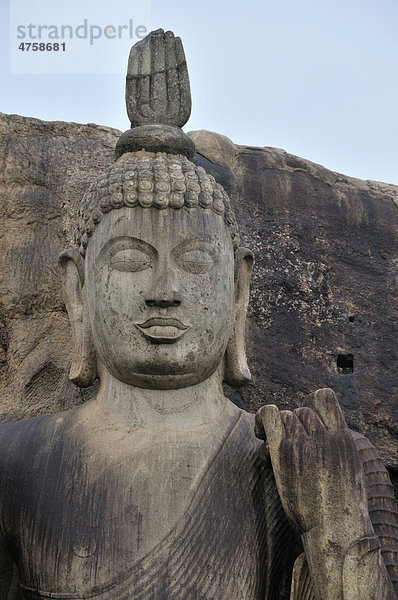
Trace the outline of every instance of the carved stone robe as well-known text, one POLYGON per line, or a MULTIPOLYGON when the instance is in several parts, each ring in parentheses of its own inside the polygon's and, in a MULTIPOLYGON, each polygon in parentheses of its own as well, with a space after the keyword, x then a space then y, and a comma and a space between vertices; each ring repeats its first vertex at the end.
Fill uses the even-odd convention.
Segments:
MULTIPOLYGON (((115 600, 288 600, 293 564, 302 551, 299 539, 287 522, 277 493, 271 466, 253 432, 253 416, 239 410, 227 427, 205 432, 199 444, 209 449, 200 469, 190 470, 192 443, 184 445, 184 436, 161 432, 142 443, 137 432, 121 428, 109 419, 99 422, 85 406, 64 413, 3 425, 0 429, 0 485, 2 546, 14 559, 18 572, 18 584, 10 597, 28 600, 47 598, 115 600), (175 518, 171 514, 168 502, 176 503, 175 518), (162 521, 163 510, 168 515, 166 523, 162 521)), ((312 599, 311 582, 304 578, 295 594, 296 600, 312 599)), ((384 514, 379 511, 375 520, 392 523, 395 517, 388 500, 382 499, 384 514)), ((372 462, 371 476, 379 481, 385 467, 375 462, 374 449, 365 445, 372 462)), ((392 556, 389 544, 392 527, 385 529, 386 561, 392 563, 390 577, 394 576, 396 556, 392 556)), ((191 430, 189 436, 199 439, 203 432, 191 430)), ((391 491, 386 480, 384 493, 386 499, 391 491)))

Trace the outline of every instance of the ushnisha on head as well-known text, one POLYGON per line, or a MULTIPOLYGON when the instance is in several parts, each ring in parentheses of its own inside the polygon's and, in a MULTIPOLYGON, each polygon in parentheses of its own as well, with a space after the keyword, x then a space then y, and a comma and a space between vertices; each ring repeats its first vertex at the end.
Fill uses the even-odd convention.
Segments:
POLYGON ((121 136, 116 148, 117 161, 90 185, 79 208, 76 237, 77 248, 63 252, 60 257, 67 307, 72 326, 75 350, 69 377, 80 386, 89 386, 97 375, 98 360, 115 378, 128 384, 145 388, 172 389, 193 385, 205 380, 222 367, 223 379, 233 385, 240 385, 250 378, 245 352, 245 320, 253 258, 251 252, 239 247, 238 228, 228 195, 212 176, 191 161, 194 151, 193 141, 180 129, 189 118, 191 104, 188 74, 181 41, 171 33, 158 29, 131 49, 127 76, 126 101, 132 128, 121 136))

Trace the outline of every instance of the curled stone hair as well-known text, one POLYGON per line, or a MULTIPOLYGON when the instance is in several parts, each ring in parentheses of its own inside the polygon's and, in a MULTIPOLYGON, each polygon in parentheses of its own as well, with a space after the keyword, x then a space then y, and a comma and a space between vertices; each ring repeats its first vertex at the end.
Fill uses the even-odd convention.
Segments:
POLYGON ((90 238, 106 212, 124 207, 135 207, 163 209, 199 208, 210 210, 223 217, 230 233, 234 249, 239 246, 239 234, 236 220, 228 195, 220 184, 201 167, 195 165, 191 160, 195 149, 192 140, 180 129, 190 116, 191 100, 187 68, 181 40, 170 32, 159 30, 150 34, 131 49, 126 84, 126 102, 132 128, 121 136, 116 147, 116 163, 109 168, 92 183, 83 198, 79 210, 76 237, 76 243, 83 258, 90 238))
POLYGON ((228 195, 220 184, 201 167, 198 167, 184 156, 168 155, 163 153, 147 154, 140 157, 128 152, 92 183, 83 198, 78 215, 76 242, 83 257, 87 247, 89 238, 93 233, 97 224, 102 220, 104 214, 113 209, 128 207, 156 208, 160 210, 168 208, 179 209, 183 207, 192 208, 201 207, 222 216, 229 230, 235 250, 239 244, 238 228, 228 195))

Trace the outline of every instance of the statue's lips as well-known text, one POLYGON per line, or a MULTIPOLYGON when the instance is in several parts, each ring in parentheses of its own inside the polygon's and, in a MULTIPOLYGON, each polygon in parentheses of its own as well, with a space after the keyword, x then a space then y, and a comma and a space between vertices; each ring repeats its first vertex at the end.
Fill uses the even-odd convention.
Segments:
POLYGON ((183 335, 191 327, 184 324, 176 318, 155 317, 149 319, 143 323, 136 323, 137 326, 142 332, 146 338, 154 343, 173 343, 183 335))

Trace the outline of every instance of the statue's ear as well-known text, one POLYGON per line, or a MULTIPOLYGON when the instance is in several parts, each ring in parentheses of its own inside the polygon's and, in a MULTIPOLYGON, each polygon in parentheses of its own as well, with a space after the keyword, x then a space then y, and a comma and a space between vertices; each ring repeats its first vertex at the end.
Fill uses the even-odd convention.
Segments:
POLYGON ((253 265, 253 253, 249 250, 245 248, 238 248, 235 254, 235 315, 233 329, 227 347, 225 358, 224 381, 234 387, 240 386, 252 379, 247 362, 246 353, 245 328, 247 310, 249 299, 250 282, 253 265))
POLYGON ((63 284, 65 302, 69 317, 72 329, 73 349, 72 362, 69 374, 71 381, 80 387, 87 387, 92 385, 97 376, 97 365, 95 351, 92 339, 88 316, 85 310, 83 300, 84 272, 84 267, 83 260, 77 249, 69 249, 62 252, 59 257, 59 262, 63 284))

